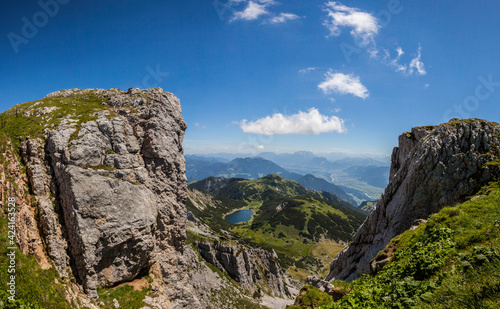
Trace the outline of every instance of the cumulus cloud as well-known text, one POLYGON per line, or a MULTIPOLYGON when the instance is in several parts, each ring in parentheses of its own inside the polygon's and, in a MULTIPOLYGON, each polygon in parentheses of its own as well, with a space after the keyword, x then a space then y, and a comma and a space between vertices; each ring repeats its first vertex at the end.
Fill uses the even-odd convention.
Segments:
POLYGON ((290 13, 280 13, 280 14, 271 18, 269 22, 272 24, 284 23, 285 21, 297 19, 300 17, 298 15, 290 13))
POLYGON ((344 126, 344 120, 341 119, 335 116, 330 116, 322 115, 316 108, 312 108, 305 112, 299 111, 298 113, 288 116, 278 113, 250 122, 244 120, 240 122, 240 128, 246 133, 252 133, 265 135, 282 134, 318 134, 332 132, 342 133, 346 130, 344 126))
POLYGON ((263 16, 267 16, 267 19, 263 21, 263 24, 277 24, 284 23, 288 21, 298 19, 299 17, 298 15, 291 13, 276 13, 270 11, 269 7, 280 4, 273 0, 229 0, 229 7, 238 7, 241 9, 241 5, 245 3, 244 9, 240 10, 234 8, 233 11, 234 13, 231 22, 238 20, 242 20, 251 21, 259 19, 263 16))
POLYGON ((247 21, 258 19, 260 16, 269 14, 269 12, 266 8, 271 4, 267 2, 262 4, 261 4, 251 1, 250 0, 247 6, 244 10, 239 12, 235 12, 232 21, 241 19, 242 20, 249 20, 247 21))
POLYGON ((377 34, 381 26, 380 25, 376 17, 366 12, 364 12, 356 8, 349 7, 335 1, 326 2, 326 7, 325 11, 328 13, 328 17, 323 24, 330 32, 329 36, 339 36, 341 32, 342 27, 352 28, 350 33, 357 41, 358 39, 361 46, 367 46, 374 43, 374 38, 377 34))
POLYGON ((367 88, 362 84, 359 77, 352 74, 347 75, 342 73, 334 73, 330 71, 325 74, 325 80, 317 86, 323 91, 324 94, 329 94, 333 92, 340 94, 351 94, 358 97, 364 99, 369 96, 369 92, 367 88))
POLYGON ((416 56, 411 60, 409 64, 404 64, 400 63, 401 57, 405 54, 401 47, 397 47, 396 52, 397 54, 395 58, 391 59, 390 53, 386 50, 384 50, 385 55, 384 59, 388 64, 394 68, 396 72, 401 72, 408 75, 416 74, 419 75, 425 75, 427 74, 424 63, 421 60, 421 47, 418 48, 416 56))

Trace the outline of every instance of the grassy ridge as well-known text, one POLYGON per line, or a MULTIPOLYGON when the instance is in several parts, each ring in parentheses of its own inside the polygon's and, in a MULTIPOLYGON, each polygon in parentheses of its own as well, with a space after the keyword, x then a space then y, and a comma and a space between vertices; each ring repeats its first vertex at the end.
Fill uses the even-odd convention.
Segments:
MULTIPOLYGON (((430 217, 427 223, 422 224, 415 230, 406 232, 394 239, 387 247, 395 249, 390 260, 383 269, 374 275, 365 275, 351 283, 337 281, 332 283, 336 286, 343 287, 349 293, 336 303, 330 299, 328 304, 323 303, 321 307, 325 309, 336 308, 500 308, 500 182, 495 182, 483 188, 477 197, 457 206, 445 208, 430 217)), ((384 258, 390 250, 386 249, 379 254, 378 258, 384 258)), ((304 303, 297 308, 308 308, 304 303)))
POLYGON ((188 199, 187 205, 188 209, 216 230, 228 230, 259 247, 275 250, 280 258, 283 266, 290 267, 291 274, 298 279, 303 279, 312 274, 322 274, 327 271, 328 263, 343 247, 342 243, 350 241, 353 233, 363 222, 365 215, 361 213, 351 205, 330 194, 324 196, 339 203, 331 203, 323 198, 323 193, 307 189, 295 181, 288 180, 278 175, 269 175, 260 179, 253 180, 235 179, 218 179, 213 177, 191 184, 191 188, 202 189, 217 195, 213 196, 212 206, 201 209, 194 206, 199 202, 194 198, 188 199), (252 209, 256 213, 250 221, 238 224, 231 224, 223 219, 226 214, 244 208, 252 209), (328 251, 324 249, 325 243, 332 247, 328 251))
POLYGON ((44 131, 47 129, 55 129, 62 119, 69 115, 76 121, 77 132, 73 133, 75 138, 81 124, 98 118, 92 115, 97 111, 108 110, 111 112, 111 108, 103 103, 108 101, 98 97, 90 90, 83 96, 57 97, 51 97, 29 102, 19 104, 1 114, 0 117, 3 117, 3 128, 0 127, 0 132, 10 137, 17 154, 19 147, 19 138, 25 136, 32 138, 43 138, 44 131), (44 108, 52 108, 53 110, 45 114, 39 113, 44 108))

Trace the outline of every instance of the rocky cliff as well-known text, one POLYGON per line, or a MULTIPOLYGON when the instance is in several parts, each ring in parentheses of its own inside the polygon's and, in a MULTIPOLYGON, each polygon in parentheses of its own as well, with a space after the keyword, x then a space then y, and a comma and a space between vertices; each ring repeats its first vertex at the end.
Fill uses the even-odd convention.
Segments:
POLYGON ((285 289, 284 278, 282 270, 277 261, 278 258, 276 254, 259 248, 246 248, 240 245, 234 245, 217 242, 209 242, 197 241, 195 244, 202 257, 208 262, 216 266, 220 271, 228 273, 231 278, 240 283, 245 287, 253 291, 257 290, 256 284, 260 281, 264 281, 268 285, 273 296, 284 298, 290 295, 285 289))
POLYGON ((370 261, 396 236, 409 229, 440 209, 460 202, 476 192, 484 184, 494 179, 497 170, 485 163, 497 160, 500 156, 500 129, 498 124, 476 119, 466 120, 452 119, 450 122, 436 126, 413 128, 411 132, 404 133, 399 138, 399 146, 393 150, 390 174, 390 182, 384 193, 361 227, 357 231, 351 244, 341 252, 331 264, 329 273, 325 280, 352 280, 371 271, 370 261))
MULTIPOLYGON (((19 229, 32 229, 32 241, 20 239, 20 246, 26 247, 26 253, 35 254, 41 242, 46 243, 46 252, 54 264, 62 279, 74 276, 91 300, 97 298, 97 287, 109 288, 147 274, 154 278, 153 289, 162 308, 192 308, 200 305, 189 281, 184 254, 186 213, 185 204, 187 188, 182 142, 186 125, 183 119, 179 100, 171 93, 156 88, 144 90, 130 89, 127 93, 117 89, 74 89, 52 93, 42 100, 19 105, 18 130, 23 133, 18 144, 14 131, 10 131, 13 144, 18 145, 26 171, 30 195, 38 214, 25 215, 28 219, 18 222, 19 229), (26 220, 39 221, 26 224, 26 220)), ((17 204, 24 205, 20 197, 17 204)))
MULTIPOLYGON (((200 292, 202 304, 217 307, 223 302, 223 294, 230 294, 233 301, 240 300, 230 305, 225 303, 226 308, 240 308, 251 307, 257 304, 272 308, 280 309, 292 303, 293 298, 297 292, 293 283, 281 267, 277 253, 273 250, 267 250, 250 245, 248 242, 227 230, 221 229, 216 230, 211 228, 204 219, 196 217, 193 213, 188 212, 188 221, 186 226, 188 237, 187 248, 193 250, 193 254, 198 255, 202 263, 193 261, 189 275, 192 281, 198 283, 216 275, 230 280, 223 285, 220 279, 212 278, 200 292), (215 274, 203 275, 197 274, 204 265, 193 266, 199 264, 204 264, 209 266, 215 274), (240 303, 247 296, 251 296, 252 305, 247 299, 247 305, 240 303), (216 292, 209 294, 206 286, 210 286, 210 290, 216 292)), ((198 190, 188 189, 188 201, 198 209, 222 206, 209 194, 198 190)))

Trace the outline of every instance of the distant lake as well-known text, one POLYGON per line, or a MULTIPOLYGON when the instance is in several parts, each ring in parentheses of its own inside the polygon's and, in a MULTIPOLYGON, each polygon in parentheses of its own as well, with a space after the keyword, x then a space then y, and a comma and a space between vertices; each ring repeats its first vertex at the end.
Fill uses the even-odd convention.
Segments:
POLYGON ((254 211, 249 209, 243 209, 228 215, 223 218, 227 221, 234 224, 238 223, 247 222, 247 221, 251 220, 252 216, 254 213, 254 211))

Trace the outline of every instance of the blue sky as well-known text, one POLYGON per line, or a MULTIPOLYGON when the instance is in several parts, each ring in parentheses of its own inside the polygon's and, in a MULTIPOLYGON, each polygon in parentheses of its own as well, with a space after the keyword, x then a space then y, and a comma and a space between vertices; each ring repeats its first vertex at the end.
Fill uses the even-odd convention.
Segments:
POLYGON ((492 0, 476 1, 426 0, 348 1, 198 0, 172 1, 148 0, 108 0, 104 1, 44 0, 7 2, 1 11, 0 70, 0 111, 19 103, 38 99, 53 91, 71 88, 143 88, 159 86, 180 98, 188 128, 184 144, 186 153, 240 152, 255 153, 262 151, 290 152, 299 151, 390 154, 399 134, 415 126, 441 123, 452 117, 474 117, 500 122, 500 35, 500 2, 492 0))

